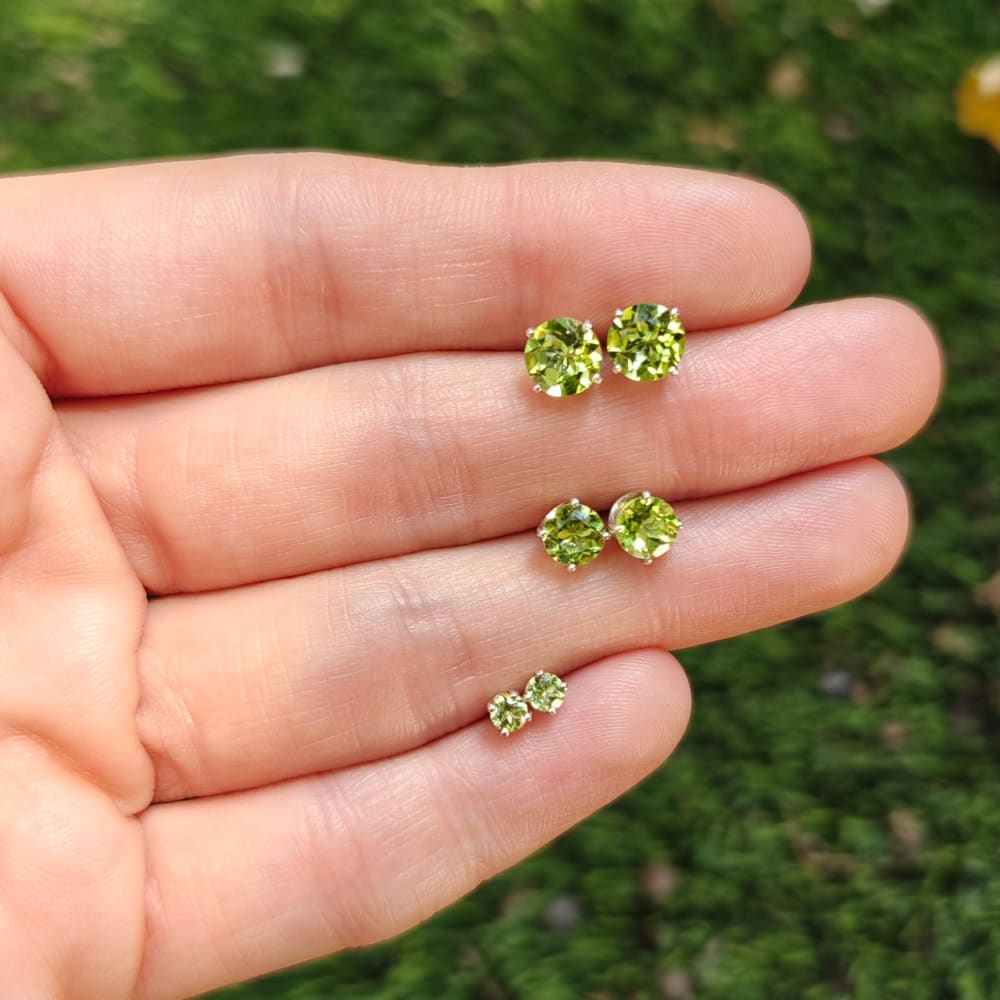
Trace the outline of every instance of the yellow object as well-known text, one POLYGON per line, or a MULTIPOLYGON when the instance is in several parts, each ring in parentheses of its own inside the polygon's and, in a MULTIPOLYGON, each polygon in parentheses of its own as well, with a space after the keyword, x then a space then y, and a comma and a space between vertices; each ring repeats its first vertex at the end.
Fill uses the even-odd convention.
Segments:
POLYGON ((967 134, 984 138, 1000 151, 1000 53, 970 68, 963 77, 956 96, 956 110, 958 127, 967 134))

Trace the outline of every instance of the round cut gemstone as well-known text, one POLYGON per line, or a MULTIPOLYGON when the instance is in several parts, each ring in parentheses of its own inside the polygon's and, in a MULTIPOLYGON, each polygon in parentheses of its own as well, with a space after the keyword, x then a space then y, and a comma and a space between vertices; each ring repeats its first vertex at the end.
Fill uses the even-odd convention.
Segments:
POLYGON ((676 372, 685 349, 685 329, 675 309, 655 304, 637 304, 617 312, 607 335, 607 349, 616 371, 635 381, 656 381, 676 372))
POLYGON ((595 382, 599 382, 602 353, 600 342, 589 324, 569 317, 563 317, 546 321, 531 329, 525 347, 525 356, 527 371, 538 390, 555 397, 572 396, 589 389, 595 382))
POLYGON ((609 517, 612 532, 625 552, 648 563, 669 551, 681 528, 681 523, 671 505, 645 492, 628 494, 619 499, 612 508, 609 517))
POLYGON ((552 559, 568 567, 571 571, 590 562, 599 555, 605 545, 606 533, 603 521, 596 511, 575 499, 552 509, 541 522, 537 532, 552 559))
POLYGON ((495 727, 505 736, 517 731, 530 721, 532 716, 528 705, 523 697, 515 692, 507 691, 493 697, 488 704, 488 712, 490 720, 495 727))
POLYGON ((561 678, 554 674, 542 671, 538 671, 529 681, 525 690, 525 699, 533 709, 544 712, 554 714, 562 705, 566 696, 567 685, 561 678))

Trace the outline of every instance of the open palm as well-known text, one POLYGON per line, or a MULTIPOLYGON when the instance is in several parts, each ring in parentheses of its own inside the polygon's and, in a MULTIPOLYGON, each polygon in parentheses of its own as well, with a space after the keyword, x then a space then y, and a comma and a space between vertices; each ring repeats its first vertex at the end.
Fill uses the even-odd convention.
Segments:
POLYGON ((891 300, 855 300, 782 312, 799 292, 810 262, 807 229, 781 194, 745 179, 647 166, 560 164, 469 170, 303 154, 139 166, 0 181, 0 996, 177 998, 401 931, 512 864, 638 781, 672 752, 689 718, 688 682, 667 649, 718 639, 830 606, 872 587, 898 558, 907 532, 906 498, 893 473, 866 456, 903 442, 925 420, 938 394, 938 350, 922 318, 891 300), (642 300, 679 306, 692 335, 679 377, 648 386, 614 379, 570 401, 533 395, 520 352, 526 325, 569 313, 605 326, 615 308, 642 300), (573 495, 600 509, 628 490, 646 488, 675 502, 686 526, 673 552, 650 569, 614 550, 573 576, 552 564, 531 531, 545 510, 573 495), (573 675, 565 709, 505 741, 485 720, 485 701, 542 668, 573 675))

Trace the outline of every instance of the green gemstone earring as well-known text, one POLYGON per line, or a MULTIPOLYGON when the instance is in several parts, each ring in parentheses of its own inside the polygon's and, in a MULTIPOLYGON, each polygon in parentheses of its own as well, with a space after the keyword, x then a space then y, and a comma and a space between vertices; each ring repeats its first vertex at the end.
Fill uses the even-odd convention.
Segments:
POLYGON ((589 321, 581 321, 568 317, 559 317, 527 329, 527 338, 524 351, 527 370, 536 391, 555 397, 573 396, 585 391, 601 380, 601 368, 603 357, 601 345, 589 321))
POLYGON ((539 670, 529 680, 525 689, 524 698, 533 709, 551 714, 555 714, 564 702, 567 690, 567 684, 563 679, 554 674, 539 670))
POLYGON ((505 737, 521 729, 532 720, 532 709, 554 715, 563 704, 566 696, 567 684, 558 675, 539 670, 528 680, 523 696, 514 691, 506 691, 496 695, 487 704, 488 716, 494 727, 505 737))
POLYGON ((672 506, 662 499, 652 496, 649 491, 627 493, 618 499, 612 507, 609 516, 610 530, 624 552, 648 565, 670 550, 682 526, 672 506))
POLYGON ((575 497, 567 502, 555 507, 546 514, 536 531, 550 557, 571 572, 597 558, 610 536, 600 515, 592 508, 582 503, 575 497))
POLYGON ((487 709, 490 721, 502 735, 507 736, 519 730, 533 718, 527 702, 518 692, 508 691, 496 695, 487 703, 487 709))
POLYGON ((607 335, 607 348, 614 372, 638 382, 658 381, 670 373, 675 375, 684 352, 686 332, 677 309, 655 304, 644 303, 617 310, 607 335))

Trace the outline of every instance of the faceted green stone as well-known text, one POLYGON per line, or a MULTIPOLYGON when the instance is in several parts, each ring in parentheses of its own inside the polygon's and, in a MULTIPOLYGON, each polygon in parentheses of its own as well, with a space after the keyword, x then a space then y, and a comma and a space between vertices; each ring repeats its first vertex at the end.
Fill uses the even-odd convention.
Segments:
POLYGON ((509 691, 498 694, 488 702, 488 712, 490 720, 495 727, 505 736, 517 731, 530 721, 532 717, 528 705, 522 696, 518 693, 509 691))
POLYGON ((528 373, 538 390, 554 397, 571 396, 581 393, 600 380, 602 357, 601 345, 590 325, 569 317, 563 317, 546 321, 529 330, 525 350, 525 358, 528 373))
POLYGON ((548 554, 557 562, 567 566, 570 571, 595 559, 603 549, 606 538, 606 529, 600 515, 591 508, 574 499, 552 509, 544 518, 538 528, 538 533, 548 554))
POLYGON ((609 520, 612 532, 625 552, 648 563, 669 551, 681 528, 681 523, 670 503, 645 493, 631 493, 619 499, 610 511, 609 520))
POLYGON ((566 683, 558 676, 544 671, 538 671, 528 682, 525 691, 525 699, 533 709, 553 714, 562 706, 565 698, 567 687, 566 683))
POLYGON ((685 329, 675 310, 657 304, 637 304, 617 312, 607 335, 607 349, 616 371, 635 381, 655 381, 675 373, 683 355, 685 346, 685 329))

